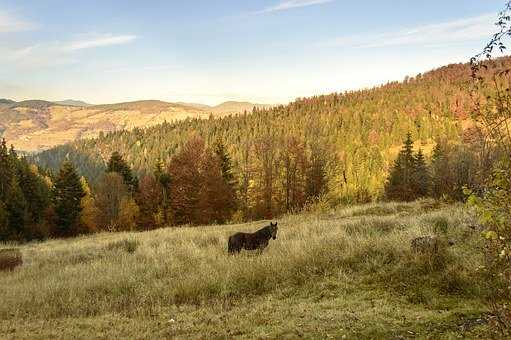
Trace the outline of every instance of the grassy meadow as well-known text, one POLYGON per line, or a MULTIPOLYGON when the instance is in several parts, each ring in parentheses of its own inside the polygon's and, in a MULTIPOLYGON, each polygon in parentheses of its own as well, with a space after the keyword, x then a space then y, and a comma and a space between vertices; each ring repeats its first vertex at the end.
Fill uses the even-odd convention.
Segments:
MULTIPOLYGON (((483 264, 481 239, 473 218, 461 205, 442 205, 429 200, 411 203, 380 203, 285 216, 279 220, 279 235, 260 256, 246 252, 236 256, 227 256, 227 237, 235 231, 253 231, 269 223, 264 221, 245 224, 186 228, 168 228, 138 233, 104 233, 76 238, 20 245, 25 264, 11 272, 0 272, 0 333, 2 338, 76 338, 80 339, 109 338, 284 338, 470 338, 485 337, 487 327, 483 319, 487 309, 482 300, 487 290, 484 279, 477 269, 483 264), (456 241, 452 247, 446 245, 433 254, 414 254, 410 248, 410 241, 415 237, 434 234, 456 241)), ((0 249, 13 246, 0 243, 0 249)))

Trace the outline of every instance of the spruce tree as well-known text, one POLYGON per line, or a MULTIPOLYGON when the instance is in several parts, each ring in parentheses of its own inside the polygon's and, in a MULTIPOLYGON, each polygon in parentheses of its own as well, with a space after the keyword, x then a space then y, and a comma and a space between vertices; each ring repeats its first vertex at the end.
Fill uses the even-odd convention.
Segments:
POLYGON ((409 132, 406 138, 391 171, 385 186, 385 195, 387 199, 401 201, 410 201, 416 198, 414 191, 414 187, 415 159, 413 153, 413 141, 409 132))
POLYGON ((427 197, 429 195, 431 184, 431 178, 428 167, 426 163, 424 155, 421 148, 415 157, 414 172, 413 185, 415 198, 427 197))
POLYGON ((216 144, 215 149, 215 153, 218 157, 220 161, 220 164, 222 175, 226 183, 234 189, 236 185, 236 181, 233 173, 231 159, 222 140, 220 138, 216 144))
POLYGON ((62 165, 54 186, 54 200, 56 219, 56 236, 66 237, 67 236, 74 236, 78 234, 80 229, 79 225, 82 208, 81 200, 85 195, 80 179, 72 163, 65 161, 62 165))
POLYGON ((138 190, 138 179, 134 176, 130 167, 120 154, 116 151, 112 153, 107 166, 107 172, 115 172, 119 174, 123 177, 124 182, 132 193, 138 190))
POLYGON ((24 239, 24 232, 26 220, 26 207, 27 205, 22 191, 19 185, 18 181, 16 177, 12 177, 11 182, 9 186, 8 196, 8 200, 6 201, 6 205, 8 217, 8 228, 10 229, 10 233, 13 239, 20 240, 24 239))
MULTIPOLYGON (((224 211, 223 215, 229 217, 230 217, 237 206, 236 194, 237 186, 237 182, 234 175, 231 158, 226 149, 225 145, 221 139, 219 139, 216 144, 215 149, 215 153, 219 161, 220 168, 222 177, 225 185, 222 186, 224 190, 223 197, 224 195, 224 207, 221 209, 224 211)), ((218 222, 225 221, 225 217, 222 221, 222 219, 218 220, 218 222)))
POLYGON ((29 222, 33 227, 42 221, 44 213, 50 202, 50 189, 48 185, 38 173, 36 168, 27 163, 26 159, 20 159, 18 162, 18 177, 19 185, 22 191, 27 204, 27 208, 29 215, 29 222))

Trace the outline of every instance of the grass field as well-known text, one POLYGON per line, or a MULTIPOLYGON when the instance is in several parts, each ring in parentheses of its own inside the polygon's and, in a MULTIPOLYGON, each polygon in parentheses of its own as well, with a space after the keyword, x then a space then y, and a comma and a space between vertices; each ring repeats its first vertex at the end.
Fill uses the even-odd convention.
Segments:
POLYGON ((279 235, 260 256, 248 253, 235 256, 227 256, 227 237, 235 231, 251 231, 266 225, 267 221, 238 225, 162 229, 143 233, 106 233, 66 240, 53 240, 20 246, 26 264, 12 272, 0 272, 0 334, 6 338, 175 338, 348 338, 469 338, 486 337, 484 296, 487 288, 477 269, 484 262, 481 253, 482 241, 472 219, 462 206, 443 206, 428 200, 407 204, 389 203, 358 206, 325 212, 286 216, 279 220, 279 235), (456 245, 443 247, 434 254, 414 254, 410 249, 410 240, 418 236, 434 234, 454 240, 456 245))

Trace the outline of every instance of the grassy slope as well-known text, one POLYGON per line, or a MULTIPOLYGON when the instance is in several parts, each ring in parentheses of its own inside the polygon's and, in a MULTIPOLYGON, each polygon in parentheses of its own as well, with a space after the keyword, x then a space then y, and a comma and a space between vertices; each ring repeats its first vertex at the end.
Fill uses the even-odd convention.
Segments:
POLYGON ((0 333, 14 338, 81 337, 144 337, 223 338, 229 336, 282 338, 304 336, 309 338, 342 337, 354 338, 407 337, 474 337, 485 334, 485 326, 477 320, 486 311, 481 299, 485 289, 475 269, 482 263, 479 233, 471 229, 472 220, 459 206, 439 206, 426 201, 409 204, 384 204, 360 206, 330 212, 289 216, 281 219, 278 237, 260 257, 248 254, 232 257, 226 255, 226 239, 234 230, 253 230, 264 223, 216 227, 165 229, 141 233, 100 234, 69 240, 55 240, 21 246, 27 264, 12 273, 0 273, 0 333), (434 233, 447 229, 447 236, 456 240, 456 245, 433 257, 416 256, 410 252, 409 241, 416 236, 434 233))

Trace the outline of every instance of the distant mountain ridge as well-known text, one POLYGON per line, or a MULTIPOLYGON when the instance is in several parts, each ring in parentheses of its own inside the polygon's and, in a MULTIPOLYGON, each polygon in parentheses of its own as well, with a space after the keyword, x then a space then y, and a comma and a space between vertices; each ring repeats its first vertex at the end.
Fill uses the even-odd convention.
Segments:
POLYGON ((182 120, 188 118, 207 118, 211 115, 220 116, 252 111, 254 107, 259 108, 268 108, 272 105, 255 104, 244 102, 227 102, 213 107, 200 104, 173 103, 157 100, 144 100, 120 103, 95 105, 90 104, 83 101, 71 99, 53 102, 44 100, 26 100, 17 102, 9 99, 0 99, 0 135, 19 150, 26 151, 39 151, 82 138, 89 138, 98 136, 100 132, 108 132, 126 129, 130 130, 137 127, 149 127, 166 122, 182 120))
POLYGON ((53 103, 61 105, 70 106, 86 107, 93 106, 93 104, 90 104, 83 101, 70 99, 65 99, 67 100, 58 101, 54 101, 53 103))
POLYGON ((271 108, 275 106, 274 104, 256 104, 248 102, 232 101, 227 101, 222 103, 215 106, 211 106, 203 104, 179 102, 176 104, 180 104, 206 110, 209 110, 214 113, 221 113, 228 114, 237 113, 241 113, 245 111, 250 112, 255 108, 260 109, 266 109, 271 108))

